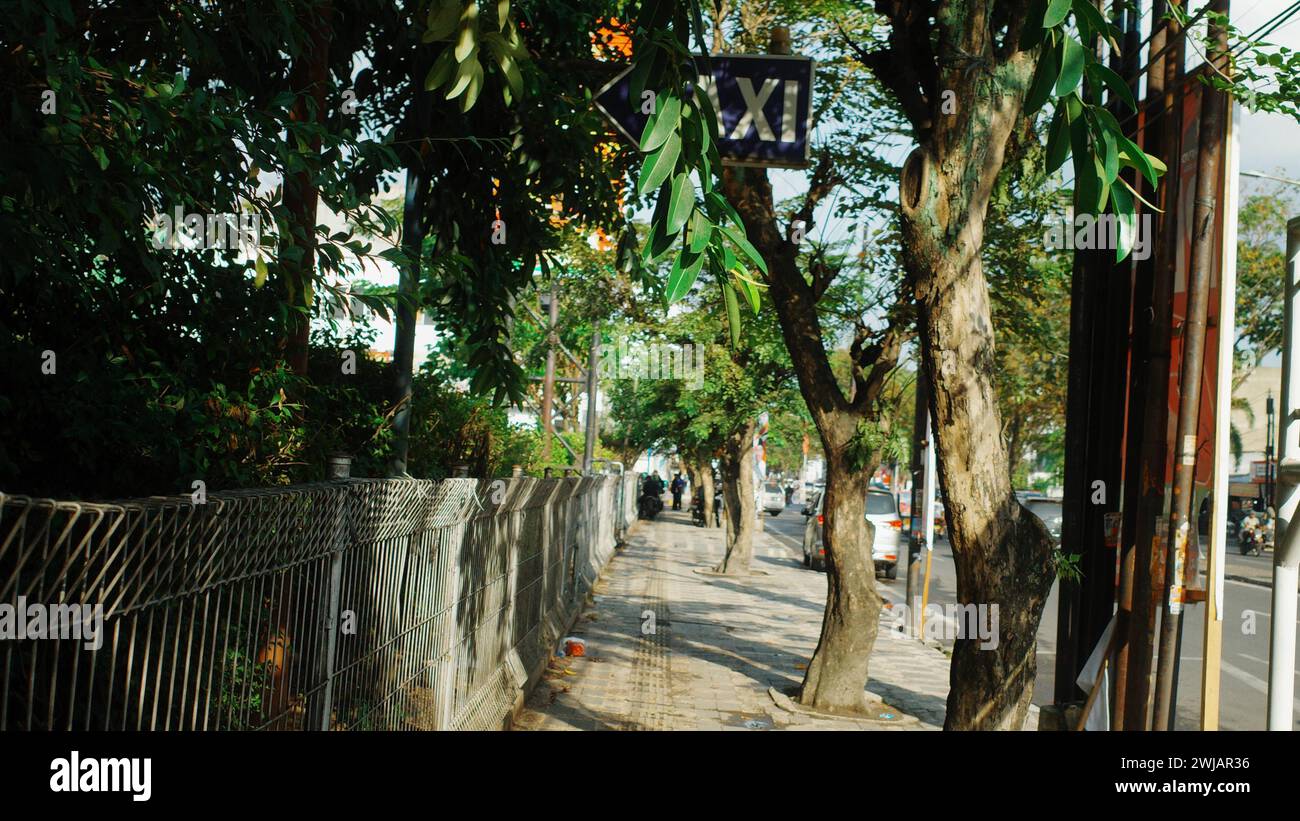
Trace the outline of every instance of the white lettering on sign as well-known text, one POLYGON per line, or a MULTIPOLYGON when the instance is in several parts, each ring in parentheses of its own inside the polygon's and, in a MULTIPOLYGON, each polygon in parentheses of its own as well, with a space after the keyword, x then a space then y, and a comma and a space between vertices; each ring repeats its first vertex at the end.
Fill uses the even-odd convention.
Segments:
POLYGON ((765 141, 775 141, 776 137, 762 109, 778 84, 778 80, 770 78, 764 81, 759 91, 755 92, 752 82, 748 77, 738 77, 737 81, 746 109, 731 135, 731 140, 741 139, 747 135, 751 125, 756 129, 760 140, 765 141))
POLYGON ((699 74, 697 83, 699 87, 705 91, 714 110, 717 124, 717 130, 720 135, 724 132, 724 125, 722 117, 722 111, 717 90, 716 84, 711 76, 707 74, 699 74))
POLYGON ((784 94, 782 118, 782 127, 781 142, 794 142, 796 138, 796 127, 797 107, 799 87, 798 82, 794 80, 785 80, 784 85, 784 94))

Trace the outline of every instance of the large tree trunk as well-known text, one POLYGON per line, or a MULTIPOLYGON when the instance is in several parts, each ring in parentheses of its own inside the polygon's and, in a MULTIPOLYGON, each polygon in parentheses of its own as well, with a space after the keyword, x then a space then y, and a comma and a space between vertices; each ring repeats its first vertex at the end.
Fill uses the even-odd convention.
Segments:
POLYGON ((854 468, 846 463, 842 449, 833 450, 828 447, 823 530, 828 579, 828 593, 819 642, 808 667, 800 696, 801 703, 817 709, 839 712, 863 712, 866 708, 864 690, 868 677, 869 656, 876 639, 882 601, 876 589, 872 548, 875 532, 865 516, 865 502, 872 469, 854 468))
MULTIPOLYGON (((826 286, 809 283, 797 265, 797 246, 785 238, 777 225, 771 184, 764 172, 729 169, 724 174, 724 191, 743 219, 748 237, 762 253, 769 268, 770 292, 803 396, 821 438, 827 462, 824 535, 827 558, 828 594, 820 639, 806 673, 799 699, 803 704, 821 710, 846 713, 865 712, 865 687, 868 677, 868 656, 876 638, 881 600, 876 590, 871 535, 865 519, 865 502, 869 478, 881 458, 877 452, 865 463, 853 464, 848 456, 861 433, 861 424, 877 422, 875 403, 887 375, 895 367, 901 340, 891 330, 871 355, 854 342, 855 373, 851 395, 846 397, 830 366, 816 305, 826 286)), ((824 162, 814 175, 812 191, 828 191, 828 183, 818 182, 830 169, 824 162)), ((809 225, 815 200, 811 196, 798 217, 809 225)))
POLYGON ((705 459, 697 467, 698 482, 702 495, 702 509, 706 528, 713 527, 714 490, 713 470, 709 460, 705 459))
POLYGON ((953 89, 962 103, 960 113, 938 119, 931 137, 905 163, 900 189, 903 256, 918 305, 922 358, 931 389, 930 400, 938 446, 938 468, 956 569, 958 602, 998 606, 999 630, 997 646, 983 651, 978 638, 959 638, 953 649, 946 729, 1018 729, 1026 718, 1036 672, 1036 631, 1053 578, 1052 540, 1041 522, 1022 508, 1014 495, 993 384, 994 346, 989 298, 980 260, 989 194, 1004 159, 1005 146, 1020 113, 1022 95, 1033 68, 1033 60, 1022 53, 991 73, 959 67, 946 68, 943 87, 953 89))
POLYGON ((726 520, 726 554, 715 570, 720 573, 742 575, 749 573, 752 556, 756 513, 752 462, 753 440, 756 424, 752 419, 741 426, 727 437, 724 447, 723 476, 726 520))

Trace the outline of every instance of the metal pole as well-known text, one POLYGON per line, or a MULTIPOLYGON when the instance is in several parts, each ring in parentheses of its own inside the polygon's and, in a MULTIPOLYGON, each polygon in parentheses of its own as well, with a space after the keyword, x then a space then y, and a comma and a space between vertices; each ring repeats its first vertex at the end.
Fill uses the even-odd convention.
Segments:
POLYGON ((928 382, 918 360, 917 376, 915 383, 915 403, 912 454, 910 466, 910 473, 912 480, 911 498, 909 504, 909 529, 906 563, 906 603, 913 622, 906 627, 909 632, 919 635, 919 620, 920 614, 915 606, 920 589, 921 581, 920 574, 921 538, 917 520, 917 511, 922 507, 926 440, 928 428, 928 382))
MULTIPOLYGON (((1154 239, 1156 245, 1152 269, 1151 311, 1149 320, 1148 348, 1143 369, 1148 392, 1141 418, 1141 447, 1134 475, 1138 485, 1132 539, 1133 578, 1128 643, 1122 646, 1116 675, 1124 674, 1124 682, 1117 686, 1116 702, 1123 705, 1122 730, 1147 730, 1152 644, 1157 606, 1152 568, 1163 522, 1167 462, 1168 394, 1174 247, 1178 239, 1175 215, 1180 175, 1172 170, 1151 193, 1164 207, 1154 239)), ((1151 63, 1148 79, 1149 96, 1161 100, 1160 128, 1146 136, 1153 139, 1152 153, 1162 157, 1170 170, 1178 168, 1180 126, 1182 122, 1184 42, 1178 22, 1164 14, 1168 5, 1158 0, 1153 5, 1153 20, 1163 21, 1158 34, 1172 45, 1169 54, 1151 63)), ((1158 43, 1153 36, 1151 47, 1159 52, 1158 43)))
POLYGON ((1208 540, 1201 696, 1201 730, 1218 730, 1222 646, 1224 570, 1230 475, 1232 471, 1230 448, 1231 409, 1230 402, 1232 381, 1233 345, 1227 342, 1235 338, 1237 186, 1235 182, 1240 159, 1238 143, 1237 112, 1234 105, 1227 142, 1223 262, 1219 296, 1219 338, 1216 393, 1217 397, 1214 438, 1214 467, 1212 483, 1211 518, 1208 540))
POLYGON ((1300 575, 1300 527, 1290 528, 1300 505, 1300 413, 1300 380, 1292 378, 1300 350, 1300 335, 1296 326, 1300 321, 1300 307, 1296 303, 1300 288, 1300 216, 1288 221, 1287 231, 1284 309, 1284 335, 1280 418, 1278 428, 1278 472, 1280 505, 1278 510, 1274 557, 1270 640, 1268 702, 1268 730, 1291 730, 1293 726, 1293 709, 1298 582, 1300 575))
POLYGON ((589 358, 586 376, 587 382, 586 388, 587 398, 586 434, 583 461, 583 475, 591 475, 596 441, 597 421, 598 379, 600 348, 600 330, 597 324, 592 330, 589 358))
MULTIPOLYGON (((1199 415, 1214 236, 1217 186, 1220 182, 1225 105, 1225 94, 1206 85, 1202 90, 1192 246, 1189 270, 1187 312, 1182 334, 1184 341, 1180 371, 1180 389, 1175 447, 1177 456, 1175 467, 1166 568, 1164 607, 1161 623, 1152 729, 1165 730, 1170 728, 1169 716, 1176 680, 1177 646, 1185 591, 1183 573, 1190 527, 1195 525, 1190 516, 1194 488, 1199 415)), ((1209 25, 1217 53, 1213 59, 1221 63, 1227 52, 1226 32, 1222 25, 1209 25)), ((1213 9, 1227 15, 1229 0, 1215 0, 1213 9)))
POLYGON ((558 291, 556 283, 552 282, 549 294, 549 300, 546 309, 549 321, 546 331, 546 339, 547 351, 541 411, 543 435, 542 439, 541 460, 543 464, 548 463, 551 457, 552 440, 554 433, 553 411, 556 356, 555 358, 556 328, 558 320, 558 291))

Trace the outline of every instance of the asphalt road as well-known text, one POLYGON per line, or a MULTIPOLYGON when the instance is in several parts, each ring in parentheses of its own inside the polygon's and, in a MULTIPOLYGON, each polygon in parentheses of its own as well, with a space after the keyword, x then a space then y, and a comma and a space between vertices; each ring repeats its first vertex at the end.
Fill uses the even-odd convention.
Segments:
MULTIPOLYGON (((1265 728, 1271 597, 1271 553, 1261 557, 1241 556, 1231 549, 1227 558, 1220 688, 1220 727, 1224 729, 1251 730, 1265 728)), ((1192 604, 1184 610, 1182 658, 1176 704, 1178 729, 1198 729, 1203 651, 1204 605, 1192 604)), ((1038 704, 1051 704, 1054 684, 1057 590, 1054 584, 1038 632, 1038 673, 1033 701, 1038 704)), ((928 601, 941 606, 955 602, 955 567, 947 540, 939 539, 930 557, 930 583, 928 601)), ((796 504, 776 517, 764 515, 764 529, 793 551, 796 557, 800 556, 805 520, 796 504)), ((900 570, 898 580, 876 579, 882 596, 895 603, 906 601, 906 574, 900 570)), ((1300 729, 1300 699, 1296 700, 1296 729, 1300 729)), ((1297 672, 1297 693, 1300 693, 1300 672, 1297 672)))

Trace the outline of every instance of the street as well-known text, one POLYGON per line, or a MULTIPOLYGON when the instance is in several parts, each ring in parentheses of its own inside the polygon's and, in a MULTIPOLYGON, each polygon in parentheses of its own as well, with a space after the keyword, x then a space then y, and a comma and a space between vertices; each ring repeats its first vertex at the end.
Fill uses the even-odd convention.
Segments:
MULTIPOLYGON (((1271 553, 1261 557, 1242 556, 1230 545, 1226 565, 1220 712, 1220 728, 1238 730, 1261 730, 1266 728, 1266 704, 1271 602, 1271 553)), ((1184 610, 1182 663, 1179 672, 1176 729, 1199 729, 1204 604, 1191 604, 1184 610)), ((1058 581, 1047 600, 1038 633, 1038 672, 1033 703, 1043 705, 1053 702, 1058 581)), ((947 538, 939 538, 932 553, 928 602, 942 606, 956 602, 954 559, 947 538)), ((768 533, 790 547, 796 558, 800 556, 805 520, 798 505, 792 505, 778 517, 765 516, 763 525, 768 533)), ((876 577, 881 596, 891 603, 904 603, 906 598, 906 574, 901 568, 897 580, 876 577)), ((1300 699, 1296 699, 1296 729, 1300 729, 1300 699)))

